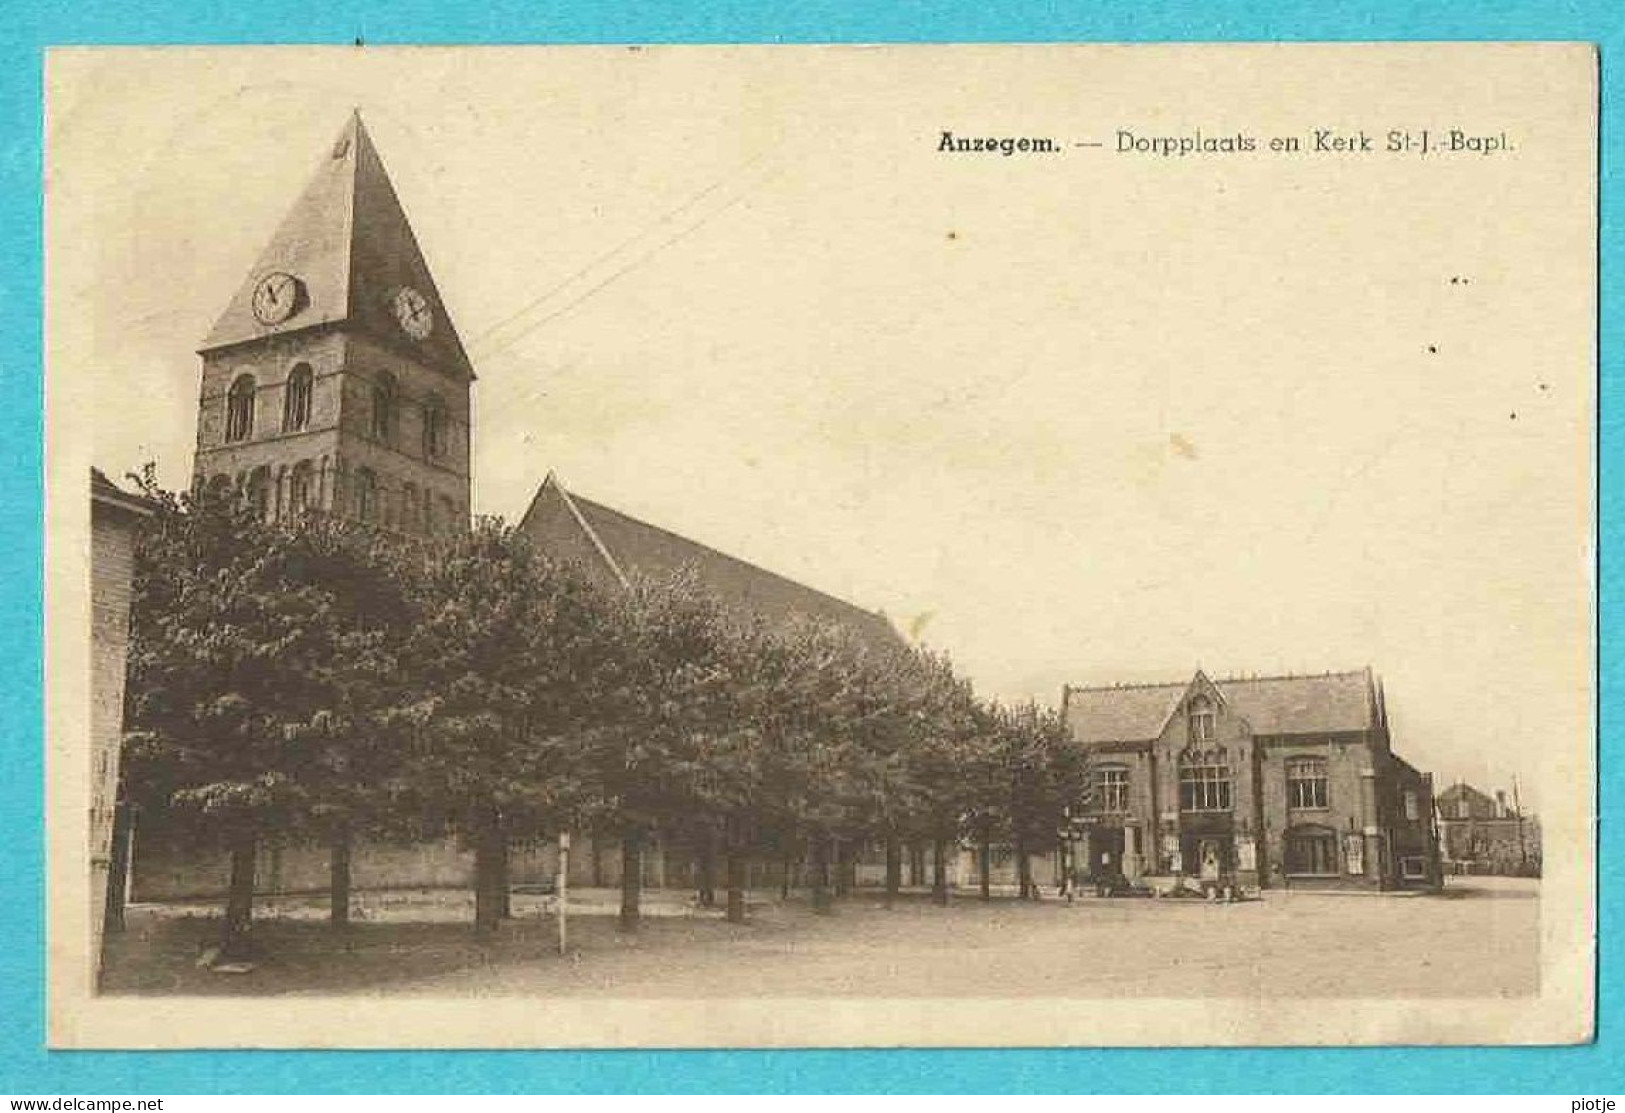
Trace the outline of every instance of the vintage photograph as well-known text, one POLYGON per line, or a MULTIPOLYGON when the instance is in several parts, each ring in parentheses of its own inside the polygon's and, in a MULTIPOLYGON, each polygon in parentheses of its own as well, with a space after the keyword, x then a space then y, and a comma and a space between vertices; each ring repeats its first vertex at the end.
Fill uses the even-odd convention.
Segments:
POLYGON ((1597 64, 1585 44, 56 49, 46 70, 49 871, 53 1047, 972 1046, 1581 1042, 1593 1033, 1597 64))

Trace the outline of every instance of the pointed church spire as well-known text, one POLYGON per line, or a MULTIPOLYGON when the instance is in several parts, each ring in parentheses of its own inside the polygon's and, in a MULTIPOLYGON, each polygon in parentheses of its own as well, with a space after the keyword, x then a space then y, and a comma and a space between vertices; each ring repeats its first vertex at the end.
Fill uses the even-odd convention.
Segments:
POLYGON ((203 352, 325 325, 345 324, 456 378, 473 379, 472 368, 381 159, 356 108, 314 174, 200 348, 203 352))

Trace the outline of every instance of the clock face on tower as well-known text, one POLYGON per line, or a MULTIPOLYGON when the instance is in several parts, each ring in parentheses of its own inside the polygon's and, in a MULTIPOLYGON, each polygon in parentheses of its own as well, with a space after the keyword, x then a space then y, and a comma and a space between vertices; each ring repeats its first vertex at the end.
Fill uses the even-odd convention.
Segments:
POLYGON ((301 304, 302 286, 298 278, 283 272, 272 272, 264 277, 256 284, 251 297, 252 313, 261 324, 271 325, 281 323, 291 317, 301 304))
POLYGON ((395 294, 391 303, 392 310, 403 331, 416 340, 424 340, 431 332, 434 325, 433 312, 425 296, 411 286, 403 286, 395 294))

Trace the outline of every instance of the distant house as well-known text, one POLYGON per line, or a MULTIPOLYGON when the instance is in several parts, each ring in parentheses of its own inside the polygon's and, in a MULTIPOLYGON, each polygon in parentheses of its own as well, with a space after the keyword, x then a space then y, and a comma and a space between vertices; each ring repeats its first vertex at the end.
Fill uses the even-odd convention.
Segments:
POLYGON ((1436 801, 1443 864, 1446 871, 1452 873, 1538 876, 1541 868, 1541 835, 1539 821, 1508 804, 1505 791, 1497 790, 1493 797, 1463 782, 1457 782, 1439 794, 1436 801))
POLYGON ((1211 678, 1201 671, 1179 683, 1063 688, 1063 709, 1074 736, 1093 758, 1095 773, 1094 797, 1080 819, 1087 853, 1081 868, 1096 875, 1191 877, 1212 885, 1232 883, 1245 887, 1394 889, 1438 887, 1440 880, 1430 775, 1419 772, 1393 752, 1383 689, 1369 670, 1302 676, 1211 678))

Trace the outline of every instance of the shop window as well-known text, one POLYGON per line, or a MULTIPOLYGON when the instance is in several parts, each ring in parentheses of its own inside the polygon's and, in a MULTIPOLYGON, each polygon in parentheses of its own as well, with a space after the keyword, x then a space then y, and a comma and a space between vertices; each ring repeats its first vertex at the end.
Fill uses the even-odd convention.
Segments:
POLYGON ((1331 830, 1315 827, 1301 827, 1288 830, 1285 840, 1285 869, 1288 874, 1302 876, 1332 876, 1338 874, 1337 837, 1331 830))
POLYGON ((1328 783, 1326 763, 1322 758, 1309 757, 1289 759, 1286 764, 1288 806, 1297 809, 1324 809, 1328 807, 1328 783))
POLYGON ((1222 765, 1206 764, 1183 764, 1180 769, 1181 810, 1186 812, 1229 811, 1232 806, 1232 785, 1228 768, 1222 765))
POLYGON ((1400 859, 1401 871, 1403 877, 1410 880, 1425 879, 1427 875, 1426 860, 1421 856, 1406 856, 1400 859))

